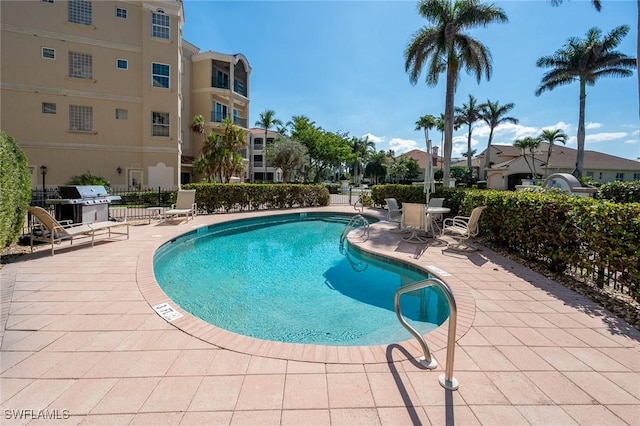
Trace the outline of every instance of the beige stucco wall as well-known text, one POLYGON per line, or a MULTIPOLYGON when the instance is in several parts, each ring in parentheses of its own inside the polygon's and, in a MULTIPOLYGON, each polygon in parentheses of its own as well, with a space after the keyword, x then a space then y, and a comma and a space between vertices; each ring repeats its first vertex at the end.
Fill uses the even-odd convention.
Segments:
MULTIPOLYGON (((1 46, 2 63, 0 107, 0 127, 19 141, 25 150, 30 165, 37 171, 42 164, 47 166, 46 186, 63 185, 71 176, 88 172, 108 178, 114 186, 127 185, 128 169, 141 170, 142 184, 147 186, 151 169, 157 171, 160 163, 175 174, 169 182, 164 171, 161 180, 169 186, 177 186, 178 146, 183 125, 180 105, 179 64, 181 53, 179 47, 182 5, 174 1, 124 2, 104 1, 92 2, 92 25, 80 25, 67 22, 67 2, 56 0, 53 4, 33 1, 0 1, 2 23, 1 46), (69 78, 68 57, 70 50, 92 55, 92 79, 69 78), (87 132, 69 130, 69 105, 91 106, 93 110, 93 129, 87 132), (151 38, 151 13, 161 7, 171 19, 171 41, 151 38), (170 64, 170 89, 163 89, 151 87, 151 62, 170 64), (170 113, 170 137, 152 137, 151 111, 170 113), (56 114, 42 114, 42 102, 56 103, 56 114), (55 48, 55 59, 42 59, 41 47, 55 48), (115 120, 115 109, 127 109, 127 120, 115 120), (115 6, 127 9, 128 17, 124 19, 115 16, 115 6), (128 60, 128 70, 121 70, 116 67, 117 58, 128 60), (119 167, 124 171, 120 174, 115 170, 119 167)), ((34 173, 34 179, 41 186, 41 175, 34 173)))

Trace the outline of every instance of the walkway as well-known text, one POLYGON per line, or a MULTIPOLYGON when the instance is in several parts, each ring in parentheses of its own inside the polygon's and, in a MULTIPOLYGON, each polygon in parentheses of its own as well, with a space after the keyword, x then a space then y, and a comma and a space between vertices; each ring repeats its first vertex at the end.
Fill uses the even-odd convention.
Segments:
MULTIPOLYGON (((0 269, 2 284, 0 317, 4 326, 0 355, 0 404, 3 424, 208 425, 339 425, 480 424, 601 425, 636 424, 640 414, 640 333, 584 297, 489 250, 463 255, 447 251, 443 242, 430 243, 427 247, 400 242, 400 235, 387 232, 393 225, 382 222, 374 226, 369 240, 359 245, 432 270, 451 285, 460 307, 454 374, 460 385, 458 392, 445 391, 437 382, 445 364, 446 323, 426 338, 440 366, 434 371, 423 370, 415 360, 422 354, 413 340, 396 345, 339 350, 332 347, 276 344, 244 338, 222 331, 189 316, 168 324, 150 307, 165 298, 155 285, 150 261, 154 250, 163 242, 192 228, 258 213, 201 216, 188 224, 172 225, 155 223, 131 227, 131 239, 58 250, 53 258, 46 249, 0 269), (45 416, 57 416, 60 420, 44 420, 45 416)), ((350 206, 311 210, 355 212, 350 206)))

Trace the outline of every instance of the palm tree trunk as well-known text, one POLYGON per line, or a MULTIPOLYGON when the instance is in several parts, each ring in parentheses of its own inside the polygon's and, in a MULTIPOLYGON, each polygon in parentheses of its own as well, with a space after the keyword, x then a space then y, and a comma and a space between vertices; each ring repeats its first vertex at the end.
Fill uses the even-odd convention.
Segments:
POLYGON ((468 131, 467 152, 467 167, 468 167, 470 171, 472 167, 471 150, 471 142, 472 128, 472 124, 468 124, 468 131))
POLYGON ((483 175, 484 179, 487 180, 488 174, 487 169, 491 168, 490 167, 491 157, 491 148, 494 129, 494 127, 491 127, 487 146, 487 150, 485 156, 485 161, 483 175))
POLYGON ((576 168, 574 172, 574 176, 579 179, 582 177, 584 157, 585 133, 585 112, 586 90, 586 82, 581 79, 580 84, 579 116, 579 120, 577 134, 577 151, 576 168))
POLYGON ((264 171, 263 182, 267 182, 267 170, 266 153, 267 133, 268 128, 265 128, 265 134, 263 142, 263 147, 262 156, 264 167, 264 171))
POLYGON ((639 117, 640 115, 640 0, 638 0, 637 5, 637 53, 636 57, 637 69, 638 88, 639 106, 639 117))
POLYGON ((445 124, 444 157, 443 180, 444 186, 445 188, 449 186, 451 156, 452 152, 452 139, 454 123, 454 97, 456 82, 456 70, 453 64, 447 64, 447 75, 445 109, 445 124))

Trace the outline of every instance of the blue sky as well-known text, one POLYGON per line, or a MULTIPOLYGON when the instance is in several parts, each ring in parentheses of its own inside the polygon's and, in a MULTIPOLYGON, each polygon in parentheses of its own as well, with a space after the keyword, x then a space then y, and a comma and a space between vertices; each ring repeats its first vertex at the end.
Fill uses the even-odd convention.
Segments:
MULTIPOLYGON (((417 1, 240 1, 184 0, 186 20, 183 37, 203 52, 210 50, 230 54, 243 53, 252 67, 250 86, 250 126, 256 122, 260 112, 271 108, 284 123, 296 115, 304 115, 326 130, 346 132, 357 137, 368 135, 378 150, 394 149, 398 155, 415 148, 425 150, 424 132, 415 130, 415 121, 424 114, 438 115, 444 111, 445 77, 443 73, 436 87, 427 86, 422 75, 414 87, 404 69, 403 52, 413 33, 429 23, 416 13, 417 1)), ((495 1, 509 16, 509 23, 474 29, 469 33, 489 48, 493 58, 493 73, 490 81, 483 79, 479 85, 473 76, 462 72, 455 98, 456 106, 462 106, 471 94, 481 101, 515 102, 511 115, 520 120, 518 124, 497 128, 493 143, 511 145, 516 137, 537 136, 542 128, 562 128, 570 138, 566 146, 575 148, 578 116, 578 83, 562 86, 536 97, 534 93, 545 71, 535 65, 537 58, 553 54, 572 36, 583 37, 589 28, 597 26, 606 34, 618 25, 627 24, 631 29, 617 49, 634 58, 636 54, 637 0, 602 0, 602 12, 595 11, 590 1, 570 0, 555 8, 547 0, 495 1)), ((586 149, 632 159, 640 157, 640 128, 637 79, 636 73, 630 78, 604 78, 587 88, 586 115, 586 149)), ((480 152, 487 147, 488 128, 479 122, 474 127, 472 148, 480 152)), ((466 151, 466 128, 454 133, 453 157, 466 151)), ((430 136, 435 146, 440 144, 440 133, 433 129, 430 136)))

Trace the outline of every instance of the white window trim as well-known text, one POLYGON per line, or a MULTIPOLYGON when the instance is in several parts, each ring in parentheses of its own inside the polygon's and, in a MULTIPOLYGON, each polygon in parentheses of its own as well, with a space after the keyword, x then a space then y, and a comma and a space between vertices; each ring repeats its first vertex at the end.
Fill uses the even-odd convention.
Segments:
POLYGON ((125 8, 120 7, 116 7, 115 10, 115 16, 118 18, 124 19, 128 19, 128 10, 125 8), (124 16, 120 16, 118 13, 119 11, 123 11, 124 12, 124 16))
POLYGON ((128 70, 128 60, 123 58, 117 58, 116 61, 116 68, 122 70, 128 70), (122 61, 123 61, 125 65, 125 67, 123 68, 119 66, 119 62, 122 61))
POLYGON ((171 20, 170 16, 166 14, 162 10, 158 10, 152 13, 151 18, 151 37, 158 39, 165 40, 171 40, 171 20), (166 16, 168 19, 168 25, 164 25, 153 22, 154 18, 157 15, 162 16, 166 16), (167 37, 157 36, 159 35, 154 35, 155 29, 167 29, 167 37))
POLYGON ((53 48, 46 47, 42 47, 41 50, 41 55, 42 59, 55 60, 56 58, 56 50, 53 48), (49 50, 53 52, 53 57, 48 57, 44 56, 44 53, 45 49, 49 50))
POLYGON ((151 65, 151 87, 154 88, 160 89, 164 89, 168 90, 171 89, 171 66, 172 65, 158 62, 152 62, 151 65), (155 78, 156 74, 154 74, 154 65, 163 65, 168 67, 168 75, 157 74, 158 77, 166 78, 168 82, 167 87, 155 86, 154 83, 155 78))

